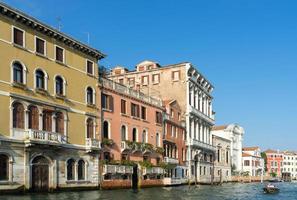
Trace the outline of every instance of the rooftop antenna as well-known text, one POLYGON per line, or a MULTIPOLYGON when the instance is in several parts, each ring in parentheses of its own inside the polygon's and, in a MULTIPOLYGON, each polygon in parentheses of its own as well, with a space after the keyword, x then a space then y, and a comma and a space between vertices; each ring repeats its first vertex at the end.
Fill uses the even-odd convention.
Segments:
POLYGON ((61 17, 58 16, 56 19, 58 23, 58 30, 61 31, 62 26, 61 21, 61 17))

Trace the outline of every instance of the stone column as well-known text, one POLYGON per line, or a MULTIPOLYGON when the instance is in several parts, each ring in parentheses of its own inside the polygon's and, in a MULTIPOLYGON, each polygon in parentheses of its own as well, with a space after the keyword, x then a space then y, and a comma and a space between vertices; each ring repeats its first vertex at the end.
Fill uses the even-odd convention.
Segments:
POLYGON ((27 130, 29 129, 29 111, 26 107, 25 112, 24 124, 25 122, 24 126, 24 129, 27 130))

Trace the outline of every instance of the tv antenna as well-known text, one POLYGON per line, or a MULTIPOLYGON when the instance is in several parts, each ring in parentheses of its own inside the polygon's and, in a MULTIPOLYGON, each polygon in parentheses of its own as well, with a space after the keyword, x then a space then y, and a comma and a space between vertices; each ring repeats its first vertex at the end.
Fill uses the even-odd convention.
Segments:
POLYGON ((62 21, 61 17, 58 16, 56 19, 58 24, 58 30, 61 31, 62 26, 61 21, 62 21))

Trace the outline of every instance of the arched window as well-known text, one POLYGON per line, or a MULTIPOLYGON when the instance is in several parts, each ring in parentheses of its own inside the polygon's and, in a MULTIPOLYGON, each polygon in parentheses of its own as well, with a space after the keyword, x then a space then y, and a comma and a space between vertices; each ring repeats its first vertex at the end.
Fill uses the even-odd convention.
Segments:
POLYGON ((44 72, 40 70, 36 70, 35 77, 36 75, 36 83, 35 87, 39 89, 45 89, 45 76, 44 72))
POLYGON ((143 130, 142 135, 142 143, 147 143, 147 134, 146 130, 143 130))
POLYGON ((0 154, 0 181, 5 181, 9 180, 9 157, 3 154, 0 154))
POLYGON ((132 140, 133 142, 137 142, 137 129, 135 128, 133 128, 132 133, 132 140))
POLYGON ((69 159, 67 162, 67 180, 74 180, 75 178, 75 161, 73 159, 69 159))
POLYGON ((87 90, 87 95, 86 93, 87 97, 87 104, 92 105, 94 104, 94 95, 93 97, 94 93, 93 95, 93 89, 90 87, 88 87, 87 90))
POLYGON ((121 130, 121 140, 124 141, 126 140, 126 126, 124 125, 122 125, 121 130))
POLYGON ((56 91, 55 90, 56 94, 57 95, 63 96, 64 94, 64 83, 63 79, 59 76, 58 75, 55 79, 55 85, 56 83, 55 87, 56 91))
POLYGON ((20 103, 14 103, 13 106, 13 127, 16 128, 24 129, 24 108, 22 104, 20 103))
POLYGON ((158 133, 156 133, 156 146, 159 147, 160 145, 160 134, 158 133))
POLYGON ((93 138, 94 136, 94 123, 92 119, 90 118, 88 118, 87 121, 87 138, 93 138))
POLYGON ((78 180, 85 180, 85 162, 83 160, 79 160, 78 165, 78 180))
POLYGON ((29 110, 29 117, 28 124, 29 122, 28 126, 30 130, 31 129, 38 130, 39 128, 39 112, 37 107, 35 106, 30 106, 28 110, 29 110))
POLYGON ((103 138, 109 138, 109 123, 106 121, 104 121, 103 126, 103 138))
POLYGON ((56 124, 55 122, 56 128, 55 126, 56 130, 55 132, 57 133, 64 134, 64 117, 63 113, 59 112, 57 112, 56 115, 56 122, 55 120, 56 124))
POLYGON ((23 67, 19 62, 14 62, 13 65, 13 80, 15 83, 19 83, 24 84, 24 80, 23 67))
POLYGON ((43 110, 43 129, 44 131, 48 131, 51 132, 52 130, 52 112, 50 111, 45 110, 44 112, 43 110))

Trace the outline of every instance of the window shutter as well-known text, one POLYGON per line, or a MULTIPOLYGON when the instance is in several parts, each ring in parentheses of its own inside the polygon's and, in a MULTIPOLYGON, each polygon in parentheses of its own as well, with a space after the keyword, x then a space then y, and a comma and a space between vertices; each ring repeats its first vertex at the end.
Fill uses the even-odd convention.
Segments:
POLYGON ((114 107, 113 100, 113 96, 108 96, 109 102, 109 109, 113 111, 114 107))

